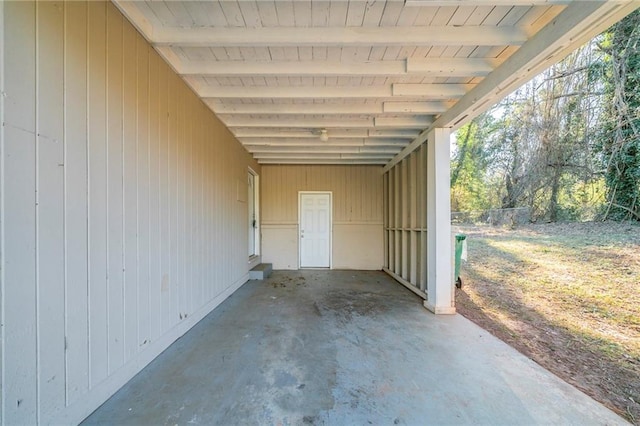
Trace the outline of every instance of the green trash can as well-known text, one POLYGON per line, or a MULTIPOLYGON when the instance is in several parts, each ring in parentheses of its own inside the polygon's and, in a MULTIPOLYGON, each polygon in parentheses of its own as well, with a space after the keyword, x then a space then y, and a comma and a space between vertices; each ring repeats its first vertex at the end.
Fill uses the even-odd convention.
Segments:
POLYGON ((462 258, 464 243, 466 239, 466 235, 462 234, 455 234, 455 259, 454 274, 455 284, 457 288, 462 288, 462 280, 460 276, 460 269, 462 258))

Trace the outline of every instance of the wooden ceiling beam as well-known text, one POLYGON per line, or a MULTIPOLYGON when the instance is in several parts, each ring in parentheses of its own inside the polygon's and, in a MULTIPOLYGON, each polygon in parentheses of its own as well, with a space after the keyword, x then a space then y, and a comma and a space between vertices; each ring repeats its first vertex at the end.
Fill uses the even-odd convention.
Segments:
POLYGON ((310 152, 300 152, 298 153, 277 153, 273 154, 263 153, 256 153, 252 154, 254 158, 259 161, 261 160, 274 159, 335 159, 333 160, 343 159, 356 160, 354 159, 365 160, 383 160, 387 162, 393 157, 394 153, 370 154, 363 154, 355 152, 332 153, 330 152, 326 153, 310 152))
MULTIPOLYGON (((243 127, 241 128, 233 128, 231 130, 236 138, 256 137, 270 140, 274 138, 286 139, 291 138, 318 138, 318 134, 315 133, 316 127, 306 129, 302 128, 297 129, 265 128, 243 127)), ((341 138, 364 138, 369 136, 369 130, 362 128, 358 129, 332 129, 330 137, 341 138)), ((420 132, 415 132, 416 136, 420 132)))
POLYGON ((209 99, 205 102, 218 114, 249 115, 271 114, 282 115, 343 115, 347 114, 354 115, 378 115, 391 113, 400 115, 409 114, 437 114, 445 111, 452 106, 454 102, 408 102, 396 101, 373 104, 347 104, 313 104, 309 103, 301 104, 288 103, 284 104, 223 104, 209 99))
MULTIPOLYGON (((287 129, 275 128, 266 128, 241 127, 231 129, 236 138, 242 139, 247 138, 260 138, 270 140, 275 138, 284 139, 298 139, 319 138, 315 127, 306 129, 302 128, 287 129)), ((410 129, 331 129, 330 138, 353 138, 386 139, 391 138, 398 139, 413 140, 420 134, 420 130, 410 129)))
POLYGON ((245 128, 249 127, 272 128, 307 128, 320 129, 324 128, 328 129, 361 128, 385 128, 394 127, 404 129, 423 129, 429 126, 433 121, 433 117, 429 116, 387 117, 369 117, 357 118, 343 117, 345 118, 305 117, 299 118, 295 116, 277 117, 262 116, 258 117, 254 116, 219 116, 222 122, 229 128, 240 127, 245 128))
POLYGON ((383 102, 383 112, 387 113, 404 114, 402 113, 413 114, 439 114, 449 109, 455 102, 438 101, 434 102, 413 102, 391 101, 383 102))
POLYGON ((202 98, 225 99, 257 99, 261 98, 276 99, 359 99, 372 98, 378 100, 390 99, 396 97, 406 97, 414 99, 424 98, 435 99, 455 99, 463 96, 474 85, 456 84, 394 84, 390 86, 359 86, 355 87, 327 86, 200 86, 196 90, 202 98))
POLYGON ((203 98, 226 99, 256 99, 260 98, 275 99, 320 99, 343 98, 361 99, 366 98, 392 98, 391 86, 340 87, 330 86, 200 86, 197 93, 203 98))
POLYGON ((473 85, 457 84, 414 84, 396 83, 392 85, 392 92, 393 96, 418 97, 426 97, 432 99, 450 99, 459 98, 465 95, 465 93, 473 87, 473 85))
POLYGON ((396 138, 413 138, 417 137, 420 133, 419 131, 412 129, 368 129, 368 138, 389 138, 391 137, 396 138))
POLYGON ((184 61, 179 73, 185 75, 220 76, 350 76, 354 75, 363 76, 399 76, 407 74, 407 63, 403 60, 383 61, 346 62, 334 61, 188 61, 184 61))
POLYGON ((289 165, 304 164, 306 165, 311 164, 334 165, 352 165, 356 164, 371 165, 378 165, 382 167, 388 162, 388 158, 378 159, 373 159, 357 156, 353 158, 331 159, 323 159, 313 156, 296 159, 297 158, 273 159, 258 159, 257 162, 263 165, 289 165))
POLYGON ((527 41, 527 34, 520 28, 507 26, 446 26, 404 27, 273 27, 254 28, 216 27, 184 28, 159 26, 154 28, 150 35, 152 43, 159 46, 166 45, 170 46, 245 47, 313 46, 451 46, 479 45, 494 46, 519 45, 527 41))
POLYGON ((305 114, 322 114, 326 115, 335 114, 363 114, 383 114, 383 104, 347 104, 295 104, 291 103, 285 104, 223 104, 208 99, 206 102, 217 114, 281 114, 285 115, 290 114, 298 115, 305 114))
POLYGON ((263 147, 250 147, 244 147, 257 158, 263 158, 288 155, 291 156, 307 154, 327 155, 334 154, 359 154, 363 155, 392 158, 400 149, 392 147, 387 148, 383 147, 375 147, 375 149, 369 149, 365 147, 341 147, 319 146, 305 148, 285 147, 280 149, 272 148, 267 149, 263 147))
MULTIPOLYGON (((408 139, 392 138, 342 138, 334 137, 329 134, 329 141, 321 143, 333 146, 404 146, 408 143, 408 139)), ((280 138, 282 139, 253 137, 245 138, 238 138, 243 145, 260 146, 310 146, 318 144, 318 136, 311 138, 280 138)))
POLYGON ((467 77, 484 76, 493 70, 492 61, 478 58, 444 58, 392 60, 352 62, 340 61, 254 61, 248 60, 242 61, 188 60, 180 59, 171 47, 162 46, 157 49, 166 58, 176 65, 176 71, 182 75, 196 75, 212 77, 223 76, 352 76, 401 76, 410 74, 439 77, 467 77))
POLYGON ((361 118, 330 119, 324 118, 319 118, 273 117, 219 116, 222 122, 229 128, 239 127, 248 128, 246 127, 275 128, 309 128, 318 129, 325 128, 329 129, 344 128, 367 128, 374 127, 374 121, 373 117, 361 118))
POLYGON ((409 74, 415 74, 427 76, 452 77, 467 77, 484 76, 490 73, 494 68, 493 61, 482 58, 427 58, 423 59, 413 58, 406 59, 406 72, 409 74))
POLYGON ((412 117, 374 117, 374 127, 379 128, 392 127, 406 129, 425 129, 435 120, 430 116, 414 116, 412 117))

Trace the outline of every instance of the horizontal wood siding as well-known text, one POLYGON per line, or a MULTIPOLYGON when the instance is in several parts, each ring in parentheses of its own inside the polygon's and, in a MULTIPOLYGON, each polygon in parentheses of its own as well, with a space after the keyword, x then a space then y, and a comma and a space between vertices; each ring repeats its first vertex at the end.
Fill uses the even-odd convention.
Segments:
POLYGON ((262 194, 263 258, 265 262, 272 262, 275 269, 298 269, 298 191, 331 191, 333 199, 333 267, 348 269, 378 269, 382 268, 383 248, 383 212, 382 208, 383 194, 382 166, 343 165, 263 165, 261 178, 262 194))
POLYGON ((261 172, 248 153, 110 2, 26 2, 0 3, 2 30, 2 128, 0 150, 0 192, 1 344, 2 424, 77 423, 247 279, 247 203, 236 195, 246 189, 247 168, 261 172))

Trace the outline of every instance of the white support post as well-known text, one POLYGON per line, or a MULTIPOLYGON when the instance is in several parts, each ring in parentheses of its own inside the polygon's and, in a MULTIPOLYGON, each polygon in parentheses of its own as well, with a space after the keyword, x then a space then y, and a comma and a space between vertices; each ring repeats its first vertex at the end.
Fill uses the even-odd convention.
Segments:
POLYGON ((450 128, 436 128, 429 132, 427 140, 427 241, 427 300, 423 303, 427 309, 436 314, 454 314, 455 310, 453 294, 454 289, 452 278, 452 245, 450 215, 450 128))

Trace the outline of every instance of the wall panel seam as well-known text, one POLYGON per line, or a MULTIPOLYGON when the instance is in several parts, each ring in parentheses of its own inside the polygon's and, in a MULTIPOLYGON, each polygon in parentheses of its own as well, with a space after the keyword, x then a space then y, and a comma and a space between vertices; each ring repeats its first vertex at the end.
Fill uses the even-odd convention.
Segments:
POLYGON ((120 199, 122 208, 121 213, 122 219, 120 260, 123 272, 121 282, 122 291, 120 297, 122 309, 122 316, 123 332, 122 336, 123 341, 122 348, 122 352, 123 364, 126 360, 126 348, 127 342, 125 329, 128 315, 126 297, 127 274, 126 267, 126 235, 125 231, 126 225, 126 214, 127 208, 126 204, 125 173, 125 104, 125 68, 124 64, 125 56, 124 52, 125 48, 124 38, 125 30, 124 20, 121 15, 120 18, 123 24, 120 28, 120 48, 122 59, 120 73, 121 85, 120 89, 122 105, 121 113, 120 144, 120 171, 122 179, 120 185, 120 199))
POLYGON ((62 127, 63 159, 63 176, 62 180, 63 184, 62 192, 63 202, 63 210, 62 214, 63 220, 62 228, 63 242, 63 300, 64 308, 63 319, 64 341, 64 394, 65 406, 69 404, 68 389, 68 370, 67 366, 68 362, 67 339, 68 329, 67 331, 68 291, 68 260, 67 256, 68 250, 67 227, 67 110, 67 90, 66 86, 67 68, 66 60, 67 58, 67 43, 66 39, 67 29, 67 13, 68 9, 66 4, 63 5, 63 33, 62 37, 63 45, 63 57, 62 61, 63 67, 62 93, 63 93, 62 117, 63 123, 62 127))
MULTIPOLYGON (((135 82, 135 99, 134 103, 135 107, 134 127, 135 137, 135 161, 133 161, 135 172, 135 217, 134 221, 135 225, 135 262, 136 268, 135 273, 135 311, 136 315, 135 324, 135 338, 133 345, 133 357, 139 350, 139 315, 140 283, 140 269, 139 236, 139 151, 139 86, 138 76, 139 68, 139 59, 138 50, 137 35, 134 31, 133 40, 134 38, 134 46, 132 48, 134 52, 135 60, 133 78, 135 82)), ((133 343, 128 341, 129 346, 133 343)), ((126 344, 125 346, 125 355, 126 353, 126 344)))
POLYGON ((35 3, 35 85, 35 143, 35 237, 35 308, 36 317, 35 321, 36 349, 36 423, 40 424, 40 395, 41 387, 39 378, 41 373, 40 358, 40 276, 39 266, 40 262, 39 253, 40 248, 39 239, 39 209, 38 207, 39 201, 39 104, 40 84, 38 76, 39 65, 39 15, 40 3, 35 3))
MULTIPOLYGON (((105 296, 106 310, 106 335, 107 345, 106 349, 107 363, 107 378, 110 373, 110 354, 109 347, 111 332, 110 328, 111 318, 111 309, 109 289, 111 284, 109 271, 110 259, 110 249, 109 226, 110 217, 108 205, 109 205, 109 157, 110 133, 109 124, 110 116, 109 112, 110 108, 109 95, 109 61, 110 55, 109 30, 110 24, 108 10, 105 13, 105 81, 104 79, 105 90, 105 180, 104 184, 106 205, 105 212, 105 222, 104 226, 105 232, 105 248, 106 252, 105 259, 106 297, 105 296)), ((108 9, 108 3, 105 3, 105 9, 108 9)))
POLYGON ((90 165, 91 151, 90 123, 91 111, 90 96, 91 92, 90 75, 90 60, 91 32, 89 31, 90 15, 90 8, 87 3, 86 12, 86 18, 87 26, 85 27, 86 45, 85 91, 86 113, 85 119, 86 143, 86 169, 87 173, 86 226, 87 231, 86 242, 87 254, 86 258, 87 278, 86 284, 87 292, 86 300, 87 330, 87 349, 86 353, 88 370, 87 375, 87 389, 90 390, 92 381, 92 365, 91 361, 92 347, 91 331, 92 327, 91 292, 91 264, 92 260, 91 247, 91 218, 90 214, 91 210, 91 169, 90 165))
MULTIPOLYGON (((0 96, 0 128, 0 324, 0 365, 0 388, 4 389, 5 377, 5 334, 4 330, 5 318, 5 218, 4 216, 5 208, 5 122, 4 111, 5 105, 5 86, 4 75, 5 55, 4 32, 5 25, 4 20, 4 2, 0 2, 0 42, 0 96)), ((0 397, 0 424, 5 424, 6 402, 5 404, 6 396, 4 391, 0 397)))

